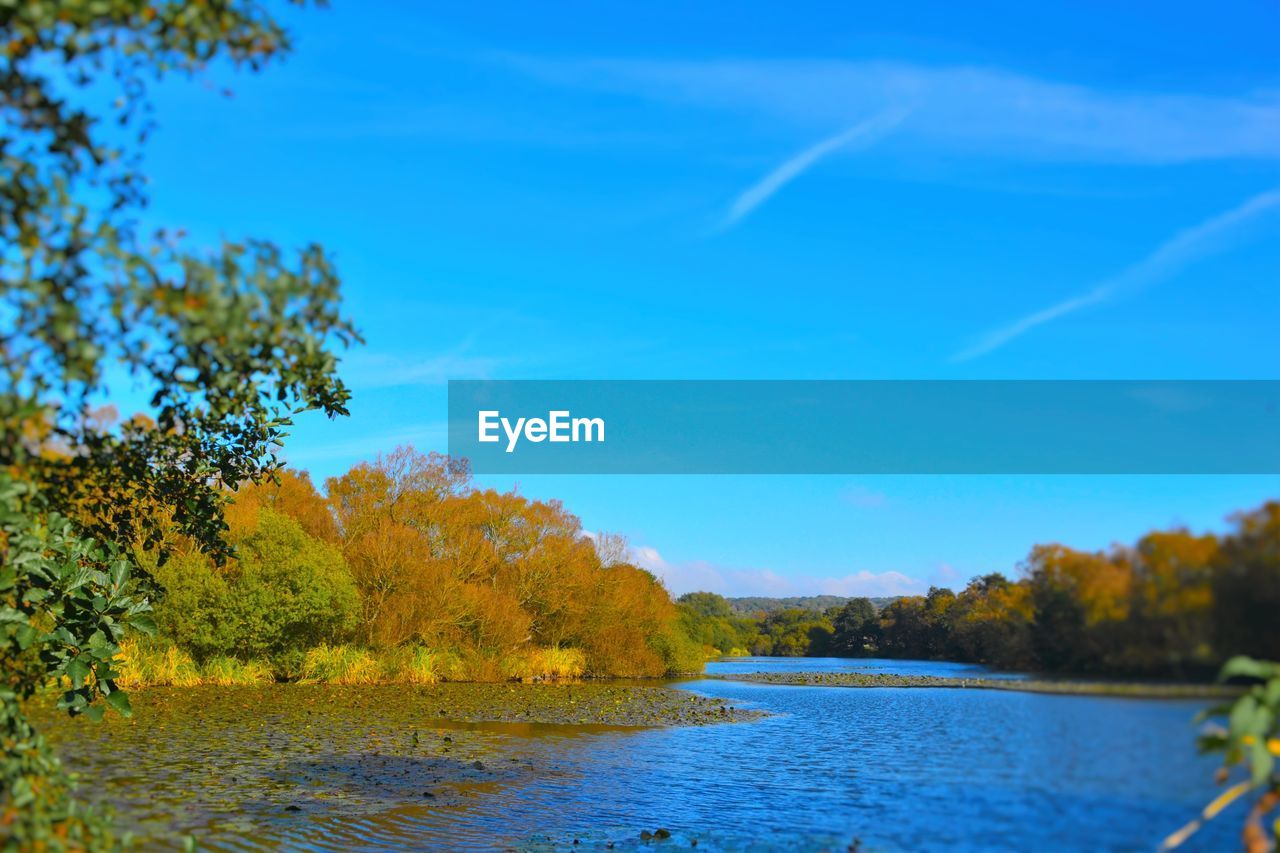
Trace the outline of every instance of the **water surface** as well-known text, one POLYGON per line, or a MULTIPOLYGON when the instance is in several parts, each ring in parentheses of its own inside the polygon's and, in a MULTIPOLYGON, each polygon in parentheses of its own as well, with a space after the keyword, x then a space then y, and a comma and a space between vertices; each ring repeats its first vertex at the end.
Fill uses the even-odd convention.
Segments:
MULTIPOLYGON (((194 831, 212 847, 275 846, 322 849, 373 849, 494 847, 646 847, 639 833, 666 827, 674 836, 660 846, 686 848, 696 838, 700 849, 845 849, 857 838, 867 850, 1150 850, 1214 796, 1213 760, 1194 753, 1192 717, 1204 703, 973 690, 797 687, 697 679, 680 686, 734 706, 767 709, 773 716, 756 722, 664 729, 566 725, 451 723, 438 719, 427 692, 387 690, 354 705, 291 686, 242 690, 219 712, 203 697, 199 715, 181 693, 151 705, 141 694, 137 721, 114 726, 92 741, 65 746, 72 764, 108 782, 108 793, 127 821, 158 838, 194 831)), ((713 663, 710 672, 882 667, 871 671, 924 675, 988 675, 979 667, 931 662, 765 659, 713 663)), ((1231 809, 1187 846, 1191 850, 1235 849, 1242 814, 1231 809)))

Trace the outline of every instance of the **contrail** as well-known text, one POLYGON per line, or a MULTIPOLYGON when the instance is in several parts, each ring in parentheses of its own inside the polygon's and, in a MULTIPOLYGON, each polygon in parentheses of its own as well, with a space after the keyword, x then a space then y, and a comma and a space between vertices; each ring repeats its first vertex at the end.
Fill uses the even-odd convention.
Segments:
POLYGON ((1280 187, 1252 197, 1236 207, 1177 234, 1139 262, 1076 296, 1050 306, 988 333, 974 345, 953 355, 950 361, 957 362, 966 361, 993 351, 1036 327, 1084 308, 1155 284, 1174 275, 1193 262, 1225 248, 1222 236, 1280 205, 1280 187))
POLYGON ((834 151, 859 143, 864 147, 873 143, 901 122, 906 117, 908 110, 896 108, 883 111, 835 135, 818 142, 787 160, 738 196, 728 211, 720 227, 721 231, 730 229, 773 195, 786 184, 805 172, 821 159, 834 151))

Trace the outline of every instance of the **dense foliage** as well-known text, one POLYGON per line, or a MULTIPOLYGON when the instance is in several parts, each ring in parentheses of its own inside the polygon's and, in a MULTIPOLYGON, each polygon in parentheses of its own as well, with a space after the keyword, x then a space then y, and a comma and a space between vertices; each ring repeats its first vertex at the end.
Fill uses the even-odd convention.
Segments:
POLYGON ((703 645, 689 640, 667 591, 650 573, 626 563, 614 537, 585 537, 579 521, 557 502, 532 501, 517 494, 474 489, 466 462, 403 447, 329 480, 322 496, 304 473, 282 470, 275 482, 242 486, 226 515, 238 557, 221 566, 193 549, 184 550, 154 572, 167 592, 155 611, 162 638, 198 667, 229 658, 281 678, 320 677, 361 681, 388 678, 495 680, 569 675, 650 676, 701 669, 703 645))
POLYGON ((1234 518, 1234 528, 1221 538, 1178 530, 1149 533, 1132 547, 1117 547, 1105 552, 1084 552, 1060 545, 1039 545, 1031 551, 1016 582, 997 572, 976 578, 961 592, 935 587, 925 595, 895 598, 878 610, 870 599, 858 599, 818 612, 793 608, 759 614, 748 622, 734 616, 730 602, 707 593, 693 593, 679 599, 690 634, 725 655, 744 650, 755 654, 867 656, 960 660, 1034 671, 1206 677, 1235 652, 1275 659, 1280 652, 1280 503, 1272 502, 1234 518))
POLYGON ((308 408, 343 414, 348 392, 334 377, 333 344, 355 336, 338 311, 338 279, 318 246, 291 255, 265 242, 249 241, 196 252, 174 234, 143 234, 136 221, 145 200, 145 179, 138 169, 141 144, 151 126, 145 85, 171 71, 193 73, 217 59, 257 67, 287 47, 284 33, 257 2, 145 2, 141 0, 26 0, 0 3, 0 445, 0 738, 6 745, 0 769, 0 831, 10 845, 40 847, 110 843, 102 827, 70 799, 68 780, 25 715, 24 704, 38 689, 60 686, 60 705, 72 714, 99 715, 103 704, 128 713, 128 701, 118 684, 117 655, 125 627, 150 628, 135 553, 160 547, 173 534, 222 561, 231 553, 221 534, 224 485, 259 479, 275 467, 274 453, 292 414, 308 408), (153 416, 116 424, 92 415, 91 405, 104 398, 107 374, 146 393, 153 416))
POLYGON ((236 513, 228 539, 237 548, 237 558, 220 567, 202 553, 190 549, 153 570, 165 593, 154 614, 164 637, 172 639, 199 662, 223 655, 248 660, 265 658, 298 664, 307 648, 348 640, 355 627, 359 605, 357 590, 340 552, 335 547, 306 534, 296 520, 265 508, 251 517, 236 513))

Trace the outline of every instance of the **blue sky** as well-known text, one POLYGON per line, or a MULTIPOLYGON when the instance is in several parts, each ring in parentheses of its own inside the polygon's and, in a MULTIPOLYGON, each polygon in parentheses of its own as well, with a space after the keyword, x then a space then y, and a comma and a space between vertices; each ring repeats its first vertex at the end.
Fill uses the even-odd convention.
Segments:
MULTIPOLYGON (((327 11, 288 12, 298 49, 286 63, 254 78, 216 69, 208 83, 171 81, 158 90, 159 126, 148 153, 154 219, 207 238, 261 235, 291 246, 316 239, 337 253, 350 309, 369 342, 343 362, 356 395, 349 420, 301 420, 287 455, 321 480, 401 442, 443 451, 447 378, 1276 378, 1280 359, 1280 6, 1271 2, 1119 4, 649 4, 373 4, 339 0, 327 11)), ((1170 524, 1220 528, 1225 514, 1280 495, 1277 477, 522 477, 523 494, 561 498, 590 528, 622 531, 676 592, 702 586, 726 593, 899 593, 1013 567, 1036 541, 1100 547, 1170 524)))

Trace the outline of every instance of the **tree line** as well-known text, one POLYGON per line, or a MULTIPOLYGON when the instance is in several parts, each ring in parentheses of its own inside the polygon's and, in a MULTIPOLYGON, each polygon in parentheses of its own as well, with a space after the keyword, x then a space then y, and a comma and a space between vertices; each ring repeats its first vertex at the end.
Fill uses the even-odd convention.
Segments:
POLYGON ((323 496, 305 472, 283 469, 275 482, 242 485, 226 510, 227 536, 237 555, 223 566, 179 536, 170 544, 173 556, 162 564, 144 554, 141 558, 163 591, 154 607, 161 643, 172 643, 199 664, 217 658, 264 662, 282 678, 302 673, 310 650, 348 643, 384 656, 420 648, 449 663, 435 677, 493 680, 561 674, 644 677, 702 668, 702 650, 680 630, 679 612, 655 576, 621 559, 626 549, 601 549, 583 532, 580 521, 557 501, 535 501, 515 493, 475 488, 466 461, 404 447, 327 480, 323 496), (537 671, 543 649, 573 650, 576 671, 562 673, 537 671))
POLYGON ((1034 546, 1014 580, 999 572, 976 577, 960 592, 934 586, 924 595, 899 597, 878 608, 866 597, 820 611, 792 608, 741 616, 726 598, 707 592, 688 593, 678 600, 685 629, 695 640, 724 654, 945 659, 1040 672, 1147 675, 1190 678, 1210 676, 1231 655, 1244 654, 1267 659, 1280 659, 1280 501, 1234 516, 1229 530, 1221 536, 1194 534, 1184 529, 1148 533, 1132 546, 1117 546, 1105 551, 1084 551, 1057 544, 1034 546))

